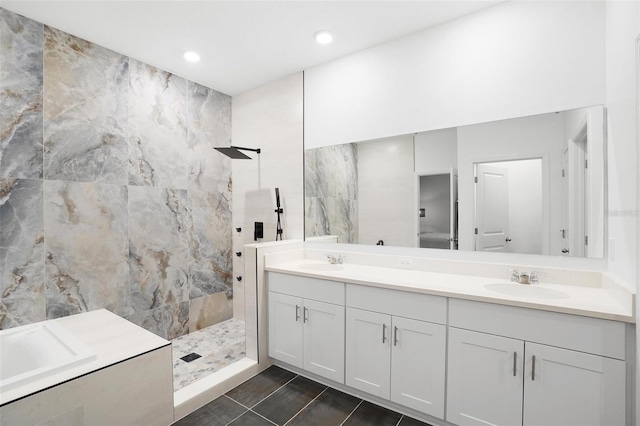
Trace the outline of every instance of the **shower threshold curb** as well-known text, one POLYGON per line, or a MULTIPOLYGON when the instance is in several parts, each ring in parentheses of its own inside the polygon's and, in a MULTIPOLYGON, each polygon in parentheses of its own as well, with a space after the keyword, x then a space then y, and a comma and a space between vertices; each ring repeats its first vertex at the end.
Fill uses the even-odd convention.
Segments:
POLYGON ((247 358, 243 358, 228 366, 174 392, 174 415, 176 421, 185 416, 252 377, 260 372, 259 366, 257 361, 247 358))

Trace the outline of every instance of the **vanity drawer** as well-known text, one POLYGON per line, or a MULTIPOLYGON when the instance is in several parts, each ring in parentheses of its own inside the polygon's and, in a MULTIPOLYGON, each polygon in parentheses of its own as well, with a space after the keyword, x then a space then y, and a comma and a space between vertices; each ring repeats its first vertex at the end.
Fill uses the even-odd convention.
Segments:
POLYGON ((447 312, 447 305, 445 297, 395 290, 351 284, 347 284, 346 293, 347 306, 391 315, 414 319, 441 324, 446 324, 447 312))
POLYGON ((269 291, 286 294, 290 295, 344 306, 345 302, 345 296, 344 283, 314 278, 304 277, 274 272, 268 272, 268 287, 269 291))
POLYGON ((625 324, 620 322, 538 310, 451 298, 449 305, 449 326, 492 334, 533 342, 570 349, 623 360, 625 359, 625 324))

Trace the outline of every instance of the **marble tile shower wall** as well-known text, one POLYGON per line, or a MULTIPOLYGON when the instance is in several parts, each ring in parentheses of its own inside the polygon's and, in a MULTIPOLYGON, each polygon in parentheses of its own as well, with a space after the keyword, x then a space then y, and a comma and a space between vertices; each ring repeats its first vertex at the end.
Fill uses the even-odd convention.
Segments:
POLYGON ((168 339, 232 318, 231 162, 211 147, 231 143, 231 97, 23 17, 0 8, 0 144, 0 330, 104 307, 168 339))
POLYGON ((337 235, 339 243, 358 243, 358 182, 357 161, 358 157, 356 144, 346 144, 341 145, 322 147, 305 151, 305 236, 337 235))

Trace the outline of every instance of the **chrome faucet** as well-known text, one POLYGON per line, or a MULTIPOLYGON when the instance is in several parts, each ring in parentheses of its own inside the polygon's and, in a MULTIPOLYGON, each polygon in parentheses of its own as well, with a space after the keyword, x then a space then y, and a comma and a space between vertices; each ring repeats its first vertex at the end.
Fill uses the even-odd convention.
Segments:
POLYGON ((335 256, 330 254, 326 254, 326 258, 327 257, 330 264, 343 264, 344 260, 344 259, 343 255, 338 255, 336 258, 335 256))
POLYGON ((544 274, 543 272, 533 271, 530 274, 530 280, 531 284, 538 284, 539 282, 539 275, 543 275, 544 274))
POLYGON ((529 285, 527 284, 537 284, 539 281, 538 276, 538 272, 534 271, 530 273, 523 272, 519 272, 516 270, 508 269, 512 274, 510 280, 517 283, 529 285))

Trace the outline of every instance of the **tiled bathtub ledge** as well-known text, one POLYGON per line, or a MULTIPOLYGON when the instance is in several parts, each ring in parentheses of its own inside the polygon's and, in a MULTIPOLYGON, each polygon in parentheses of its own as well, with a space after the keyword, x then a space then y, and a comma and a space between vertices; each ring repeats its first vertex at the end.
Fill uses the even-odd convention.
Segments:
POLYGON ((467 262, 446 261, 423 258, 409 258, 412 269, 393 267, 403 257, 350 253, 339 270, 319 270, 309 269, 309 265, 327 264, 324 251, 306 249, 272 254, 265 257, 265 270, 328 280, 471 300, 563 313, 634 323, 635 295, 633 291, 607 274, 601 272, 539 268, 516 265, 507 265, 467 262), (509 283, 509 266, 527 273, 535 269, 543 273, 537 286, 563 292, 568 297, 556 299, 541 299, 512 296, 487 290, 484 285, 492 283, 509 283))

